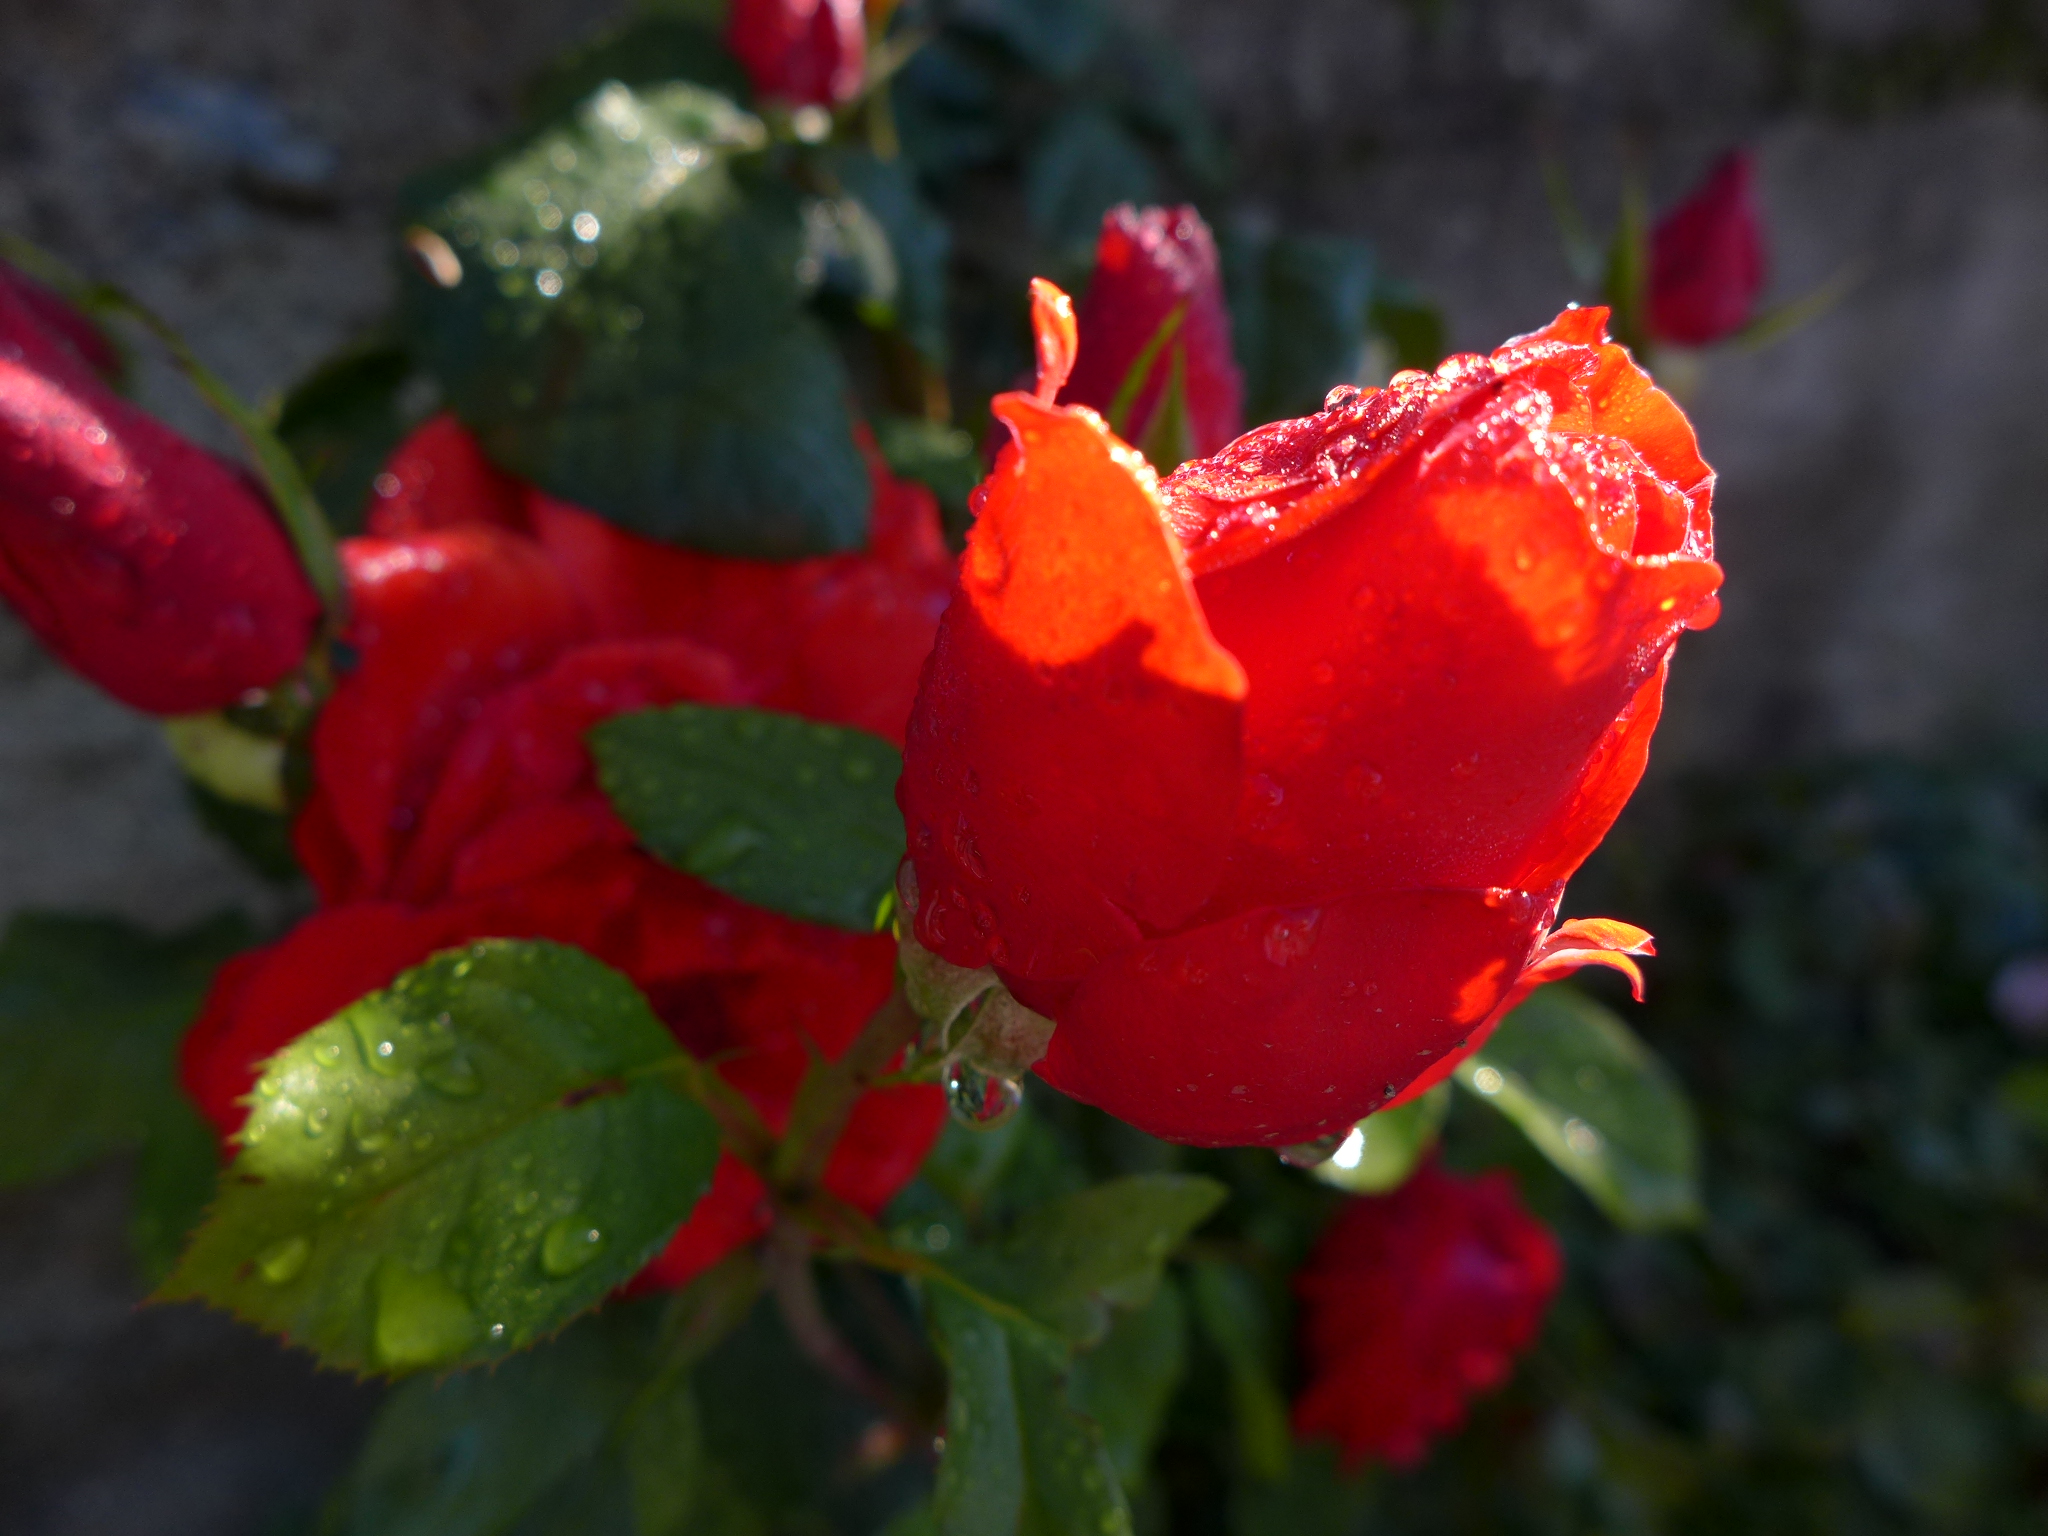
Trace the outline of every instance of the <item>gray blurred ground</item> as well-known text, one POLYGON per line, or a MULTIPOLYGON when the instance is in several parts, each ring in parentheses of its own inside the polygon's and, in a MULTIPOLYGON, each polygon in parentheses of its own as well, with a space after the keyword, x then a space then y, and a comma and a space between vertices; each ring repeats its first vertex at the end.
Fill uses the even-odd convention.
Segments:
MULTIPOLYGON (((1124 0, 1179 41, 1240 151, 1246 186, 1288 223, 1369 235, 1389 266, 1443 302, 1457 346, 1481 348, 1540 323, 1575 295, 1541 184, 1544 151, 1569 166, 1592 217, 1610 216, 1624 154, 1636 155, 1661 201, 1737 139, 1760 147, 1781 300, 1854 267, 1861 281, 1833 312, 1767 352, 1714 354, 1683 385, 1720 484, 1716 521, 1730 577, 1722 626, 1685 642, 1654 770, 1882 745, 1932 752, 2048 731, 2048 113, 2038 99, 1971 87, 1860 117, 1822 109, 1842 85, 1962 49, 1987 12, 1969 0, 1124 0), (1759 15, 1792 29, 1804 73, 1789 81, 1759 40, 1759 15)), ((247 394, 272 392, 377 314, 385 294, 385 209, 406 171, 478 141, 508 119, 512 86, 561 44, 621 8, 618 0, 0 0, 0 223, 138 291, 247 394)), ((0 1194, 0 1529, 26 1536, 229 1536, 283 1529, 344 1454, 367 1397, 221 1321, 191 1312, 138 1314, 120 1237, 123 1169, 114 1168, 48 1190, 0 1194)), ((57 671, 0 615, 0 914, 24 906, 113 909, 167 924, 266 896, 193 825, 153 727, 57 671)), ((199 420, 166 379, 155 397, 185 425, 199 420)))

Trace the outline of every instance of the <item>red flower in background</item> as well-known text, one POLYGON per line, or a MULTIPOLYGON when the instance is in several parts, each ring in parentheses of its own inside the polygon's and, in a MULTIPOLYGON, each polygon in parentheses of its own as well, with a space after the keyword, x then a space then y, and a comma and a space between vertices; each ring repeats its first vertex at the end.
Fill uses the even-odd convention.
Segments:
POLYGON ((1682 413, 1603 334, 1605 311, 1570 311, 1536 334, 1371 392, 1343 391, 1320 415, 1261 428, 1161 483, 1089 413, 1051 406, 1072 353, 1072 318, 1043 284, 1040 391, 995 400, 1014 440, 977 496, 978 519, 918 697, 902 782, 918 940, 955 965, 993 967, 1020 1001, 1058 1023, 1039 1073, 1055 1086, 1157 1135, 1198 1144, 1283 1144, 1315 1140, 1442 1076, 1530 986, 1593 960, 1631 969, 1648 936, 1617 922, 1553 923, 1563 883, 1603 836, 1642 773, 1675 638, 1716 614, 1709 510, 1712 480, 1682 413))
MULTIPOLYGON (((950 573, 930 494, 877 473, 876 535, 869 553, 778 566, 716 559, 652 544, 529 490, 490 468, 468 435, 446 417, 423 426, 389 463, 369 536, 343 544, 358 662, 336 687, 312 736, 314 790, 297 827, 302 859, 328 906, 281 942, 225 967, 185 1048, 186 1086, 225 1135, 239 1126, 258 1062, 301 1033, 440 949, 483 937, 546 938, 579 946, 632 978, 687 1049, 707 1057, 779 1128, 814 1048, 839 1054, 894 986, 893 942, 797 922, 734 900, 642 853, 597 787, 583 734, 609 715, 680 701, 765 704, 900 738, 950 573)), ((937 1089, 904 1086, 864 1097, 825 1174, 829 1189, 873 1211, 913 1174, 944 1118, 937 1089)), ((765 1228, 769 1212, 758 1180, 728 1156, 707 1196, 647 1276, 677 1283, 765 1228)))
POLYGON ((1763 220, 1756 197, 1754 158, 1740 149, 1721 158, 1696 190, 1666 214, 1651 233, 1645 328, 1655 340, 1685 346, 1704 346, 1727 338, 1748 323, 1768 278, 1763 220))
POLYGON ((1552 1234, 1521 1207, 1505 1173, 1463 1179, 1429 1163, 1394 1193, 1347 1201, 1294 1283, 1303 1308, 1298 1333, 1308 1381, 1295 1404, 1294 1421, 1300 1435, 1333 1437, 1352 1464, 1377 1456, 1401 1465, 1419 1460, 1431 1439, 1461 1425, 1469 1400, 1502 1384, 1535 1336, 1563 1273, 1562 1255, 1552 1234))
POLYGON ((1130 441, 1142 442, 1150 432, 1177 365, 1182 374, 1191 456, 1216 454, 1243 430, 1243 382, 1234 357, 1218 257, 1211 230, 1192 207, 1138 209, 1127 203, 1104 214, 1095 268, 1078 312, 1079 350, 1061 400, 1068 405, 1088 405, 1107 416, 1131 370, 1175 311, 1182 315, 1169 341, 1148 368, 1120 428, 1130 441))
POLYGON ((125 703, 161 715, 218 709, 280 679, 300 662, 318 621, 318 602, 262 492, 242 473, 121 400, 94 372, 115 360, 95 328, 48 292, 0 264, 0 595, 66 664, 125 703))
POLYGON ((732 0, 725 31, 726 44, 743 65, 757 95, 793 104, 832 106, 856 96, 864 80, 866 31, 862 0, 732 0))

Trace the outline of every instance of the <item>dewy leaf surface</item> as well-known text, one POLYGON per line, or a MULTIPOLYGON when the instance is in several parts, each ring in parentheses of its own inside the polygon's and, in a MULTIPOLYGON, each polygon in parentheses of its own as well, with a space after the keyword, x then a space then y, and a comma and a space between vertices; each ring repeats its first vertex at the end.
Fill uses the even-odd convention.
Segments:
POLYGON ((196 1011, 217 965, 250 940, 246 927, 238 918, 220 918, 180 935, 158 937, 118 921, 30 912, 15 917, 0 942, 0 1134, 0 1185, 52 1178, 93 1159, 139 1144, 181 1111, 172 1065, 177 1040, 196 1011))
POLYGON ((798 918, 871 933, 904 852, 903 824, 892 795, 902 759, 889 744, 867 733, 772 711, 681 705, 617 716, 594 728, 589 738, 603 787, 621 816, 657 857, 742 900, 798 918))
POLYGON ((542 942, 490 941, 435 957, 295 1041, 269 1062, 218 1200, 161 1295, 208 1300, 315 1350, 331 1366, 395 1374, 493 1359, 550 1333, 633 1275, 673 1232, 707 1184, 719 1147, 711 1118, 658 1075, 681 1055, 640 994, 624 978, 578 950, 542 942))
POLYGON ((613 79, 557 119, 482 161, 420 181, 408 195, 404 300, 409 332, 455 408, 497 462, 554 494, 650 535, 721 553, 782 559, 859 547, 865 541, 872 488, 852 435, 847 376, 823 328, 807 313, 799 200, 762 165, 763 125, 718 94, 680 82, 635 90, 613 79))
POLYGON ((1485 1045, 1459 1066, 1456 1080, 1508 1117, 1557 1168, 1576 1182, 1618 1225, 1641 1230, 1687 1225, 1700 1218, 1698 1133, 1689 1102, 1672 1072, 1611 1011, 1568 984, 1541 987, 1502 1021, 1485 1045))

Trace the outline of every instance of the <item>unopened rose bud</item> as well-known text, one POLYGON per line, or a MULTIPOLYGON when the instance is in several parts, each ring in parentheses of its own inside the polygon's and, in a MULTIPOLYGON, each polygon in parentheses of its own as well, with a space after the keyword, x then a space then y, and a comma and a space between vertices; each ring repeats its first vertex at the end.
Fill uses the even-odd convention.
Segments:
POLYGON ((864 79, 866 32, 862 0, 732 0, 725 35, 726 44, 743 65, 757 95, 793 105, 832 106, 858 95, 864 79))
POLYGON ((1766 283, 1767 267, 1763 222, 1756 198, 1753 157, 1745 150, 1723 156, 1696 190, 1666 214, 1652 232, 1646 307, 1647 329, 1653 340, 1683 346, 1704 346, 1727 338, 1749 322, 1766 283))
POLYGON ((33 294, 0 269, 0 594, 60 659, 114 696, 151 713, 174 715, 218 709, 279 680, 301 661, 319 616, 318 602, 269 506, 250 478, 126 403, 94 374, 78 338, 95 334, 81 316, 60 328, 49 321, 54 296, 33 294))

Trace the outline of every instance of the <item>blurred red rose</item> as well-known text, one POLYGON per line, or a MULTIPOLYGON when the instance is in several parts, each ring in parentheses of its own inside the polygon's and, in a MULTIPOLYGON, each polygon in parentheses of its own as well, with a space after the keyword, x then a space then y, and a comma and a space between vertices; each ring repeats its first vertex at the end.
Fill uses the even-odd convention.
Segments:
POLYGON ((1178 310, 1182 318, 1147 370, 1120 428, 1131 442, 1145 442, 1177 368, 1182 376, 1191 458, 1217 453, 1243 430, 1243 384, 1234 356, 1217 251, 1209 228, 1192 206, 1138 208, 1126 203, 1105 213, 1094 272, 1078 311, 1079 352, 1061 402, 1088 406, 1108 415, 1130 372, 1166 321, 1178 310))
POLYGON ((949 962, 994 968, 1020 1001, 1058 1023, 1039 1072, 1055 1086, 1161 1137, 1201 1144, 1289 1144, 1337 1132, 1467 1053, 1528 986, 1594 960, 1631 970, 1647 934, 1601 920, 1552 929, 1563 883, 1603 836, 1641 775, 1677 634, 1712 622, 1721 572, 1711 559, 1710 474, 1677 407, 1603 335, 1605 311, 1569 311, 1543 331, 1373 392, 1339 391, 1320 415, 1261 428, 1155 486, 1144 463, 1087 413, 1050 405, 1071 346, 1047 323, 1039 394, 999 396, 994 407, 1014 436, 987 483, 912 721, 902 782, 918 939, 949 962))
POLYGON ((1754 158, 1749 152, 1737 150, 1719 160, 1699 187, 1666 214, 1651 233, 1645 328, 1654 340, 1685 346, 1703 346, 1722 340, 1739 330, 1750 320, 1767 281, 1767 264, 1763 220, 1756 196, 1754 158))
POLYGON ((791 104, 832 106, 856 96, 864 80, 866 31, 862 0, 731 0, 725 34, 726 44, 742 64, 757 95, 791 104))
MULTIPOLYGON (((235 1129, 261 1058, 436 950, 482 937, 537 937, 577 945, 631 977, 686 1048, 720 1058, 720 1070, 778 1127, 814 1049, 839 1054, 894 986, 893 942, 797 922, 731 899, 643 854, 596 785, 584 733, 612 714, 678 702, 759 703, 876 730, 899 740, 950 573, 930 494, 877 474, 876 537, 869 553, 781 566, 721 560, 651 544, 497 475, 458 426, 430 422, 392 457, 366 537, 344 542, 357 664, 337 685, 312 736, 314 789, 297 827, 301 857, 328 907, 278 944, 227 966, 185 1048, 186 1085, 224 1134, 235 1129)), ((914 1173, 944 1119, 938 1090, 911 1086, 866 1095, 833 1156, 827 1187, 874 1211, 914 1173)), ((679 1282, 765 1228, 769 1210, 755 1176, 727 1157, 707 1198, 648 1272, 650 1281, 679 1282)))
POLYGON ((1465 1179, 1429 1163, 1392 1194, 1354 1199, 1343 1207, 1295 1282, 1302 1308, 1298 1336, 1308 1380, 1293 1409, 1298 1434, 1335 1439, 1350 1464, 1374 1457, 1405 1465, 1420 1460, 1430 1440, 1461 1425, 1469 1400, 1502 1384, 1535 1336, 1563 1273, 1562 1255, 1553 1235, 1521 1207, 1504 1172, 1465 1179))
POLYGON ((249 477, 137 410, 109 389, 94 371, 112 356, 92 325, 53 296, 0 264, 0 595, 65 663, 125 703, 156 714, 185 714, 220 708, 278 680, 300 663, 320 616, 317 599, 272 511, 249 477))

